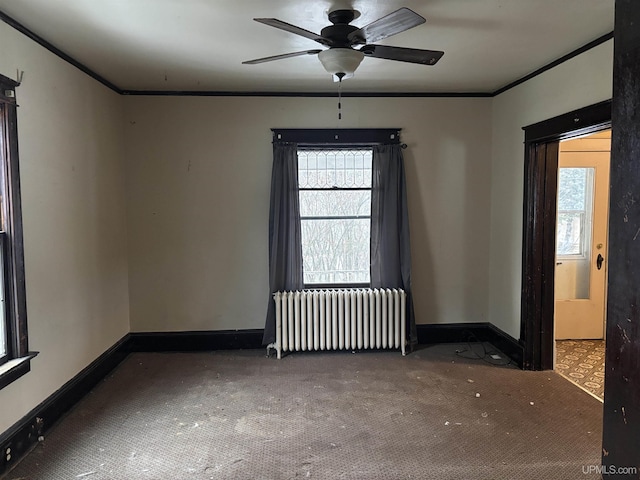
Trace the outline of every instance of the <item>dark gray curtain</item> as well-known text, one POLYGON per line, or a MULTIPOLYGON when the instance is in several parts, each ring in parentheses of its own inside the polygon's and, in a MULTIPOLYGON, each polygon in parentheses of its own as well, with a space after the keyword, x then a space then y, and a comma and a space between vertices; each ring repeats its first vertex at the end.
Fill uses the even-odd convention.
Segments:
POLYGON ((402 288, 407 294, 407 329, 411 345, 417 343, 417 334, 411 288, 411 262, 406 185, 403 156, 401 145, 380 145, 373 148, 372 180, 371 233, 371 288, 402 288))
POLYGON ((271 184, 271 191, 269 225, 269 292, 268 307, 262 344, 266 345, 275 341, 275 307, 272 294, 278 291, 299 290, 303 288, 301 229, 298 187, 298 176, 297 144, 273 144, 273 162, 271 184))

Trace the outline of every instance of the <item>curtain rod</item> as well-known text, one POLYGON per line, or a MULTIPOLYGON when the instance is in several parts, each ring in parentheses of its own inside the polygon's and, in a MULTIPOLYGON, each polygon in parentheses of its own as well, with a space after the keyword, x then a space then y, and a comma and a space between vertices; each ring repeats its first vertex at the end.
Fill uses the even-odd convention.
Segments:
POLYGON ((340 129, 278 129, 272 128, 273 143, 296 143, 300 145, 347 145, 362 146, 376 144, 401 144, 400 139, 401 130, 400 128, 340 129))

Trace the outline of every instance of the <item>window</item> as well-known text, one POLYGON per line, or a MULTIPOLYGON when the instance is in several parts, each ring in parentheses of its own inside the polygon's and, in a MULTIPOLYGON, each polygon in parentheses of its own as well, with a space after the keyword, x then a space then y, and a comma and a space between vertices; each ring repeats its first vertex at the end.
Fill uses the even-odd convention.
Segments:
POLYGON ((298 153, 298 168, 304 283, 308 286, 333 285, 368 286, 370 282, 370 245, 372 148, 340 149, 299 148, 298 153))
POLYGON ((581 258, 588 257, 591 240, 591 220, 593 203, 594 168, 578 168, 564 167, 559 169, 558 184, 558 203, 556 245, 556 256, 563 258, 581 258))
MULTIPOLYGON (((6 275, 0 275, 0 315, 3 320, 0 324, 0 364, 6 363, 10 357, 9 338, 11 327, 6 306, 7 302, 5 286, 5 279, 6 275)), ((1 190, 0 199, 0 272, 6 272, 5 264, 6 254, 7 235, 5 226, 6 222, 6 218, 4 214, 6 199, 4 184, 5 168, 0 173, 0 186, 1 190)), ((6 107, 4 103, 0 103, 0 132, 3 132, 0 136, 0 159, 3 166, 5 165, 7 132, 6 134, 6 107)))
MULTIPOLYGON (((273 129, 273 161, 269 218, 269 289, 271 293, 316 288, 399 288, 407 293, 407 329, 412 343, 418 341, 411 298, 411 261, 405 173, 402 149, 407 146, 400 143, 401 128, 381 129, 273 129)), ((276 321, 275 302, 269 298, 263 339, 265 345, 276 341, 276 321)))
POLYGON ((15 92, 16 82, 0 75, 0 293, 0 389, 30 371, 30 359, 36 354, 28 352, 26 320, 26 304, 24 274, 24 265, 18 160, 17 131, 15 92))

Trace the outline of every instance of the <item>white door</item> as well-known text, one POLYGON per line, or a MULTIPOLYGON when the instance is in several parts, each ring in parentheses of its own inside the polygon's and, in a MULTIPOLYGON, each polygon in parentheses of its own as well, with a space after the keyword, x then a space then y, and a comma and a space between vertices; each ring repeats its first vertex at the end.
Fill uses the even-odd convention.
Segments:
POLYGON ((566 146, 561 145, 559 160, 558 195, 558 215, 556 237, 555 306, 555 339, 604 339, 607 259, 609 180, 610 151, 579 151, 581 147, 572 147, 568 141, 566 146))

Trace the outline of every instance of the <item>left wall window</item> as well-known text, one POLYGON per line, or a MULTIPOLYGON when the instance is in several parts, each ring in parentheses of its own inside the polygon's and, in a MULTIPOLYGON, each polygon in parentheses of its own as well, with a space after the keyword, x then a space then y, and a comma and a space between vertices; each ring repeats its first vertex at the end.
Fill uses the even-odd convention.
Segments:
POLYGON ((18 83, 0 74, 0 388, 4 387, 29 371, 31 358, 36 355, 28 349, 24 261, 20 193, 20 181, 18 160, 17 107, 15 97, 15 89, 18 83))

